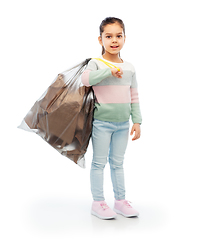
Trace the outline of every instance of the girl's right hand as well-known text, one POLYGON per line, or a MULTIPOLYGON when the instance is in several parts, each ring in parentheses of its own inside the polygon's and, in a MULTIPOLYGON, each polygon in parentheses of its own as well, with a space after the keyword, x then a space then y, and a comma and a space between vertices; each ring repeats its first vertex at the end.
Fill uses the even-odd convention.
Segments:
POLYGON ((120 67, 120 71, 119 71, 115 68, 111 68, 112 75, 118 78, 122 78, 122 76, 121 76, 123 73, 122 69, 120 67))

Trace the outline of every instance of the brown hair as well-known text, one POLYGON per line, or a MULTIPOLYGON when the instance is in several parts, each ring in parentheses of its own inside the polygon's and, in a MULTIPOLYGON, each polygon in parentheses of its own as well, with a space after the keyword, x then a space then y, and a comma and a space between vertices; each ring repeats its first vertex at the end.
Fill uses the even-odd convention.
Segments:
MULTIPOLYGON (((125 35, 125 26, 122 20, 118 18, 112 17, 108 17, 104 19, 101 23, 99 28, 100 32, 100 36, 102 37, 102 33, 104 32, 104 27, 109 24, 117 23, 120 24, 120 25, 123 30, 125 35)), ((103 46, 102 47, 102 56, 105 52, 105 50, 103 46)))

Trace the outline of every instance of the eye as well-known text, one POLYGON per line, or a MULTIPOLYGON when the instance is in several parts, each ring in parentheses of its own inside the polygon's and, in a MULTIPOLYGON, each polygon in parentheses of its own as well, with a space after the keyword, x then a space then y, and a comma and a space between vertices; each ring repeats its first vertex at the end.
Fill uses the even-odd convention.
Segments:
POLYGON ((111 36, 106 36, 106 38, 111 38, 111 36))
POLYGON ((121 38, 122 36, 123 35, 118 35, 118 38, 121 38))

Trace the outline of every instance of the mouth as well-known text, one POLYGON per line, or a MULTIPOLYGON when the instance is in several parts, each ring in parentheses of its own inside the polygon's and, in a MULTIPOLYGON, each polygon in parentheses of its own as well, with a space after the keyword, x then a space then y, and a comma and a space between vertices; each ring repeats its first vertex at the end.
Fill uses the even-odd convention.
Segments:
POLYGON ((120 46, 111 46, 111 48, 116 49, 120 46))

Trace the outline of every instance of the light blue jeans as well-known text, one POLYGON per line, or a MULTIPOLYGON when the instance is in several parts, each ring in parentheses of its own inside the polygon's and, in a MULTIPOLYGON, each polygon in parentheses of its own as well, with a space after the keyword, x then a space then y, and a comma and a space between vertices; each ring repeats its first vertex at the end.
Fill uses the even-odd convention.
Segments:
POLYGON ((114 195, 116 200, 120 200, 125 199, 124 171, 123 168, 124 155, 127 147, 129 132, 129 121, 123 122, 110 122, 102 121, 94 119, 93 124, 92 134, 93 156, 90 178, 91 180, 91 190, 94 201, 101 201, 105 200, 103 192, 103 176, 104 168, 107 162, 107 158, 109 161, 111 172, 111 178, 113 186, 114 195))

